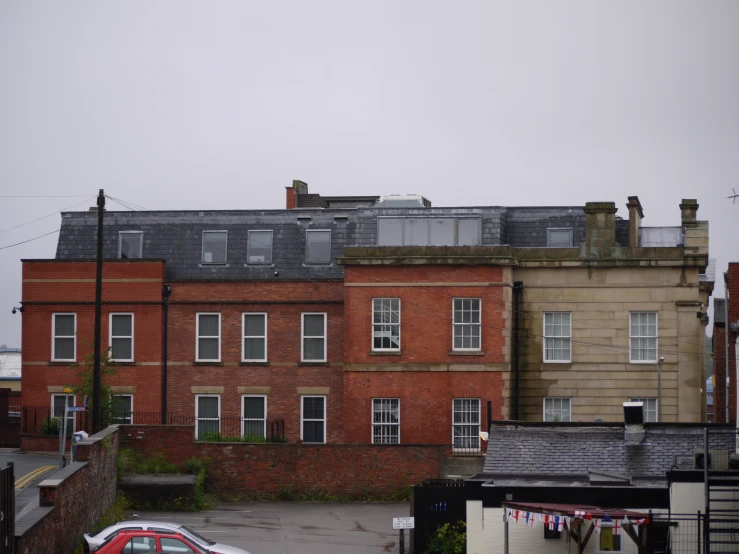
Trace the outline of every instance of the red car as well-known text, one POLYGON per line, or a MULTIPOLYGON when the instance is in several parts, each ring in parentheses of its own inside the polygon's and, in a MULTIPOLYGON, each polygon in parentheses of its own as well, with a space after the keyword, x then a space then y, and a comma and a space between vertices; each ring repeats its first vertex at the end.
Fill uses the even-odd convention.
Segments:
POLYGON ((126 530, 117 532, 92 551, 95 554, 150 554, 161 553, 184 554, 218 554, 212 551, 203 549, 180 533, 158 533, 154 531, 140 530, 126 530))

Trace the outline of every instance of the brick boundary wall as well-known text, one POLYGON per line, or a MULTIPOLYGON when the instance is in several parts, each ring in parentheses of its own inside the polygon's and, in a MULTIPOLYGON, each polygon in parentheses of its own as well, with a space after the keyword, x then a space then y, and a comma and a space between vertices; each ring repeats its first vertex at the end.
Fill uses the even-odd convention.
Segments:
MULTIPOLYGON (((23 452, 59 452, 59 435, 46 435, 21 433, 20 436, 21 441, 20 450, 23 452)), ((65 439, 65 453, 69 453, 70 447, 70 439, 65 439)))
POLYGON ((74 550, 85 531, 95 524, 114 501, 116 496, 117 461, 120 439, 118 426, 112 426, 77 445, 77 461, 47 477, 39 486, 39 495, 40 506, 19 520, 24 528, 16 528, 16 554, 68 554, 74 550))
POLYGON ((203 443, 194 442, 194 426, 123 425, 120 446, 131 448, 143 456, 148 457, 161 452, 169 462, 179 465, 192 457, 209 459, 208 481, 207 486, 212 491, 238 494, 277 493, 281 488, 290 487, 299 493, 319 490, 327 493, 360 496, 370 491, 374 494, 389 495, 408 485, 417 484, 426 479, 440 477, 445 446, 435 445, 404 445, 386 446, 363 444, 334 444, 316 445, 287 443, 277 444, 203 443))

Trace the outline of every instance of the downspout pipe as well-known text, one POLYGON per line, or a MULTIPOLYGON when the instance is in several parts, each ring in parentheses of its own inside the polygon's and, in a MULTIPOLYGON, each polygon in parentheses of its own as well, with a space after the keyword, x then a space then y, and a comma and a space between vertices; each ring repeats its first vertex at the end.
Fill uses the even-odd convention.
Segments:
POLYGON ((523 288, 523 282, 514 282, 513 287, 514 335, 513 336, 513 359, 514 381, 513 414, 513 420, 520 420, 520 328, 520 298, 523 288))
POLYGON ((171 293, 171 286, 166 285, 162 287, 162 361, 161 406, 161 421, 162 425, 167 425, 167 399, 168 367, 168 300, 171 293))
MULTIPOLYGON (((729 374, 729 325, 730 327, 728 312, 728 305, 729 301, 728 292, 728 272, 724 273, 725 289, 724 314, 725 342, 725 397, 725 423, 729 423, 729 383, 730 379, 729 374)), ((739 417, 736 418, 739 422, 739 417)))

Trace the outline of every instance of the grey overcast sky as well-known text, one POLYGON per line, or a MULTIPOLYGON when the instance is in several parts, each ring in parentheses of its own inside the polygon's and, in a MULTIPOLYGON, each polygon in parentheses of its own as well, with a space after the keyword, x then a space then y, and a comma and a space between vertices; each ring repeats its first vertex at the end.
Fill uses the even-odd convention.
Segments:
MULTIPOLYGON (((293 178, 308 181, 312 191, 328 195, 421 193, 438 205, 582 205, 587 201, 614 200, 625 219, 627 195, 640 196, 647 226, 679 225, 681 198, 698 198, 700 219, 710 220, 711 250, 721 272, 739 253, 739 207, 726 198, 739 186, 739 1, 516 2, 487 1, 257 1, 59 2, 0 0, 0 195, 95 195, 100 187, 110 195, 153 209, 284 208, 284 188, 293 178)), ((21 258, 53 258, 56 234, 0 252, 0 343, 20 347, 22 316, 9 313, 21 298, 21 258)), ((0 248, 59 229, 59 214, 13 230, 5 230, 80 202, 78 210, 93 204, 84 198, 2 199, 0 211, 0 248)), ((715 294, 724 295, 720 279, 715 294)))

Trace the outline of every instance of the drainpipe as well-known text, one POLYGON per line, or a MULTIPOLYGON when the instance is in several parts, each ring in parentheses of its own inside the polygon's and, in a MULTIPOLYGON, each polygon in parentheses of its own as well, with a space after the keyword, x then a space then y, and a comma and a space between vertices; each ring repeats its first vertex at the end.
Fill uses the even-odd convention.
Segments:
POLYGON ((167 392, 168 370, 168 300, 171 293, 171 286, 162 286, 162 293, 163 302, 162 307, 162 381, 161 388, 162 392, 161 405, 161 424, 167 425, 167 392))
MULTIPOLYGON (((725 288, 724 316, 725 338, 725 403, 725 423, 729 423, 729 341, 729 329, 728 304, 729 300, 728 293, 728 272, 724 274, 725 288)), ((739 422, 739 417, 736 418, 739 422)))
POLYGON ((662 424, 662 370, 664 359, 664 357, 660 357, 658 364, 658 390, 657 421, 662 424))
POLYGON ((520 346, 520 326, 519 322, 520 304, 520 298, 523 288, 523 282, 514 282, 513 287, 514 332, 513 339, 513 356, 514 378, 514 391, 513 420, 520 420, 520 356, 519 352, 520 346))

